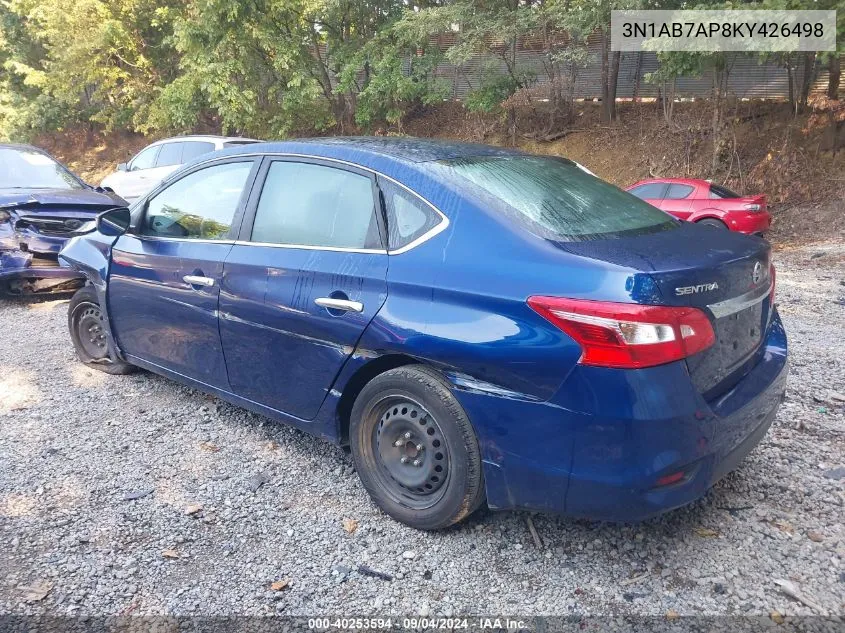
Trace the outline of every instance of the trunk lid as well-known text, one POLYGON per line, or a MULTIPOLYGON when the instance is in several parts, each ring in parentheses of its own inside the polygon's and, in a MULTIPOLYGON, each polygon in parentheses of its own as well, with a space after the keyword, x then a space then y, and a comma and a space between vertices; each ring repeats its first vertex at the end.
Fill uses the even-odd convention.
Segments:
POLYGON ((770 304, 767 299, 772 281, 770 277, 770 246, 761 239, 684 223, 676 230, 613 240, 558 243, 562 249, 575 254, 632 268, 649 277, 656 289, 648 303, 677 306, 692 306, 702 309, 709 317, 716 336, 716 343, 706 350, 688 358, 686 362, 694 384, 706 399, 715 398, 733 386, 756 362, 770 317, 770 304))

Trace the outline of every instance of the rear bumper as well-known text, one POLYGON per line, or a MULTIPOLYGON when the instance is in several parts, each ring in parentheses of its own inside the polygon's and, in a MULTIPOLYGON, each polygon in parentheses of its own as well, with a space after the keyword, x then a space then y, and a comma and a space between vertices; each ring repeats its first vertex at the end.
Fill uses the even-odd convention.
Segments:
POLYGON ((746 234, 756 234, 761 235, 770 229, 771 225, 771 215, 766 211, 753 213, 741 213, 733 212, 728 214, 725 219, 730 229, 739 232, 746 234))
POLYGON ((787 374, 787 342, 779 317, 775 313, 760 362, 729 392, 708 403, 694 390, 682 362, 632 372, 577 366, 551 402, 532 402, 461 390, 455 392, 474 424, 480 438, 489 505, 494 509, 523 508, 612 521, 639 521, 690 503, 704 495, 716 481, 737 467, 747 454, 758 444, 773 421, 784 394, 787 374), (660 477, 683 471, 683 480, 670 485, 657 486, 660 477))

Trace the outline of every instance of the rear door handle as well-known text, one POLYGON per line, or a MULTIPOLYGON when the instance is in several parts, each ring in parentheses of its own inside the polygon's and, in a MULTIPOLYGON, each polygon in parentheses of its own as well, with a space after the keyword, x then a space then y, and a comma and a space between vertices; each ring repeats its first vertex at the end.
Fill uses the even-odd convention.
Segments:
POLYGON ((355 301, 325 297, 315 299, 316 305, 330 309, 345 311, 352 311, 358 313, 363 312, 364 307, 363 303, 355 301))
POLYGON ((192 286, 198 286, 213 287, 215 283, 214 279, 207 277, 195 275, 186 275, 182 278, 185 282, 192 286))

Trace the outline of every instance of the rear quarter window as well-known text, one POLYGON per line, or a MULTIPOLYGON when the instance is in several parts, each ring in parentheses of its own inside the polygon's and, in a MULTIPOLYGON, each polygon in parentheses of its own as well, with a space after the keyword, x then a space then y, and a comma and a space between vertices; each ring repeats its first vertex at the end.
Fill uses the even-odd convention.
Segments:
POLYGON ((380 179, 380 187, 384 200, 387 214, 388 236, 389 250, 396 250, 406 247, 427 233, 438 225, 443 220, 433 209, 417 197, 398 185, 384 179, 380 179))
POLYGON ((472 193, 485 206, 504 213, 540 236, 559 241, 579 241, 610 238, 668 230, 678 227, 678 222, 657 208, 582 170, 572 161, 557 158, 517 155, 513 156, 477 157, 439 161, 435 164, 443 176, 472 193))

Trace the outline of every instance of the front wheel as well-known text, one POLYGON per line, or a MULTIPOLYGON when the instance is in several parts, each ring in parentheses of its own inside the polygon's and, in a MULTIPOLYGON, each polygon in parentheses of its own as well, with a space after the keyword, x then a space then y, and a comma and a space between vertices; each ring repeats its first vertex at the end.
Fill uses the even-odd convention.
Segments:
POLYGON ((78 357, 87 366, 110 374, 119 375, 131 373, 135 367, 119 359, 114 352, 110 343, 109 334, 95 290, 89 286, 85 286, 75 293, 70 302, 68 314, 68 322, 71 338, 78 357))
POLYGON ((378 506, 395 519, 417 529, 432 530, 444 528, 463 520, 479 507, 485 498, 480 452, 474 431, 466 414, 441 376, 429 368, 411 365, 390 370, 378 376, 365 386, 357 398, 351 414, 350 441, 354 462, 363 485, 378 506))

